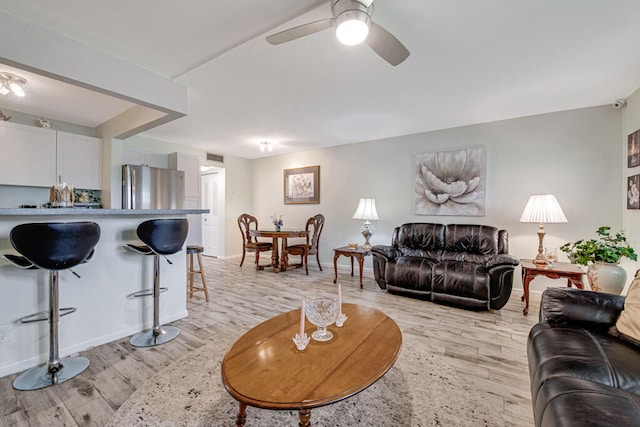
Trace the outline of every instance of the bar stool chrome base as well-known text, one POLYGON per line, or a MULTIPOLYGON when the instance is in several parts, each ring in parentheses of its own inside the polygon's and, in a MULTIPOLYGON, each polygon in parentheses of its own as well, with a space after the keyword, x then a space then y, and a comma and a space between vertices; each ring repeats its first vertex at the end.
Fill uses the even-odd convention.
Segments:
POLYGON ((180 331, 177 327, 169 326, 162 326, 157 329, 151 329, 137 333, 130 340, 130 344, 136 347, 149 347, 163 344, 172 340, 179 335, 180 331))
POLYGON ((47 364, 38 366, 25 371, 16 378, 13 383, 13 387, 17 390, 27 391, 28 390, 35 390, 51 386, 62 383, 80 374, 88 367, 90 363, 89 359, 82 357, 70 357, 61 359, 61 367, 53 372, 49 372, 49 365, 47 364))

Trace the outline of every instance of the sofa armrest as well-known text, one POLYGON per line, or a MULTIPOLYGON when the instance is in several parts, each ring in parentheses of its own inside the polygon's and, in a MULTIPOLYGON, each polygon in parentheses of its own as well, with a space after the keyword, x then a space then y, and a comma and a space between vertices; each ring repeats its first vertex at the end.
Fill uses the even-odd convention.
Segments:
POLYGON ((598 328, 607 328, 614 324, 624 307, 625 297, 619 295, 568 288, 550 288, 543 291, 540 307, 540 322, 545 322, 555 326, 574 326, 598 328))
POLYGON ((378 255, 383 257, 386 261, 397 258, 402 255, 398 250, 391 246, 383 245, 374 245, 371 250, 373 256, 378 255))
POLYGON ((508 254, 499 254, 491 257, 487 259, 484 263, 484 267, 488 269, 498 266, 507 265, 518 266, 519 262, 518 258, 512 255, 508 254))
POLYGON ((376 245, 372 247, 371 251, 373 259, 373 263, 374 277, 376 281, 381 289, 386 289, 386 282, 385 278, 386 264, 401 255, 399 251, 392 246, 380 245, 376 245))

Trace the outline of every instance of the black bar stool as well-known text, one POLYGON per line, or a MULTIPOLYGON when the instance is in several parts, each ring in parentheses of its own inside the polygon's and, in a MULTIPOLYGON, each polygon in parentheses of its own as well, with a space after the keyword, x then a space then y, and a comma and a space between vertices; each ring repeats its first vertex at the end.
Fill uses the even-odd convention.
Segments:
MULTIPOLYGON (((59 308, 59 271, 69 269, 86 261, 93 253, 94 248, 100 237, 100 227, 94 222, 73 222, 69 223, 33 223, 18 225, 11 230, 10 237, 11 245, 23 256, 5 255, 5 259, 20 268, 28 269, 37 268, 49 271, 49 312, 41 312, 20 319, 23 324, 43 320, 49 320, 49 358, 47 364, 32 368, 24 372, 14 380, 13 387, 18 390, 34 390, 61 383, 78 375, 89 366, 89 359, 82 357, 71 357, 61 360, 59 356, 58 325, 60 317, 75 312, 76 308, 59 308)), ((73 271, 74 276, 81 277, 73 271)))
POLYGON ((137 228, 137 236, 146 245, 137 245, 127 244, 123 246, 126 250, 134 253, 154 256, 154 288, 134 293, 133 297, 153 296, 154 304, 154 317, 152 329, 143 331, 136 334, 129 340, 132 345, 138 347, 148 347, 162 344, 175 338, 179 333, 179 329, 172 326, 161 326, 159 322, 160 294, 168 289, 160 287, 160 255, 164 256, 168 263, 172 264, 166 256, 179 252, 182 248, 186 239, 188 231, 188 223, 186 219, 156 219, 143 222, 137 228))

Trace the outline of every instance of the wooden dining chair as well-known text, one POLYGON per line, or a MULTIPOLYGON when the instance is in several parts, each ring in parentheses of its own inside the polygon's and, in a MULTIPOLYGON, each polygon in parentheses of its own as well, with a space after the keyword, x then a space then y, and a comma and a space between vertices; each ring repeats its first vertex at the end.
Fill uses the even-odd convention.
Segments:
POLYGON ((258 221, 254 216, 244 213, 238 217, 237 221, 243 238, 243 248, 242 259, 239 266, 242 266, 247 252, 255 252, 255 262, 256 266, 259 266, 259 258, 260 252, 272 250, 272 242, 261 242, 250 235, 250 230, 258 230, 258 221))
POLYGON ((308 255, 315 255, 320 271, 323 271, 319 259, 319 239, 324 226, 325 218, 322 214, 317 214, 307 220, 305 229, 307 232, 306 243, 302 244, 288 245, 283 249, 285 263, 288 263, 288 255, 297 255, 301 256, 301 262, 292 266, 300 267, 304 265, 307 276, 308 274, 308 255))

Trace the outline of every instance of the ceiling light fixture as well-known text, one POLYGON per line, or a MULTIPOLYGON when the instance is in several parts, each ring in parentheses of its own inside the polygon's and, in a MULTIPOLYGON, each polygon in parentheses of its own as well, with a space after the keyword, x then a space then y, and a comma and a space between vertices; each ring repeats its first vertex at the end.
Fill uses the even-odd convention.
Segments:
POLYGON ((24 97, 25 93, 23 87, 27 83, 26 79, 11 73, 5 72, 0 72, 0 95, 6 95, 12 93, 16 96, 20 97, 24 97))
POLYGON ((263 152, 266 150, 266 151, 271 152, 273 149, 273 144, 269 141, 260 141, 260 151, 263 152))
POLYGON ((344 1, 334 1, 333 8, 345 9, 341 11, 334 11, 336 18, 335 17, 336 36, 341 43, 345 45, 351 46, 360 44, 367 38, 371 21, 370 14, 373 8, 372 3, 368 8, 364 5, 356 0, 344 1))

